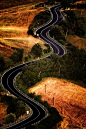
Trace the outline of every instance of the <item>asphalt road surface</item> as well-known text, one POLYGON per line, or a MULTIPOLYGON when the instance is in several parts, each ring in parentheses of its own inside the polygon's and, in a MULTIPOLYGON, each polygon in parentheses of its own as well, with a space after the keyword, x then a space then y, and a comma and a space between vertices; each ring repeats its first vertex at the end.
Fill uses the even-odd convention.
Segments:
POLYGON ((59 23, 63 18, 63 17, 60 11, 61 7, 61 5, 57 5, 59 6, 55 6, 51 8, 50 9, 51 14, 52 18, 51 22, 48 23, 50 24, 45 25, 36 31, 36 35, 39 35, 40 38, 46 42, 49 43, 52 48, 54 53, 60 56, 63 56, 65 54, 65 50, 62 48, 65 48, 61 46, 58 44, 54 42, 56 41, 50 40, 52 39, 47 36, 47 35, 53 24, 54 25, 58 25, 59 23))

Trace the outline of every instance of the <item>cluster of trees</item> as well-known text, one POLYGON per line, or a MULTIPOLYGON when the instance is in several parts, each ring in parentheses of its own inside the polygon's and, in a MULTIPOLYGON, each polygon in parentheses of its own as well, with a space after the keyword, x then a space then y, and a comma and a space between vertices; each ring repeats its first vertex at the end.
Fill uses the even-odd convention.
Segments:
POLYGON ((31 52, 33 54, 37 57, 40 57, 43 53, 46 54, 44 53, 48 53, 52 50, 51 49, 49 44, 44 44, 46 47, 46 49, 42 49, 42 48, 38 42, 37 44, 36 44, 32 47, 31 52))
POLYGON ((28 61, 28 57, 30 59, 31 58, 35 58, 40 57, 44 54, 49 53, 51 50, 50 46, 48 45, 50 44, 44 44, 46 47, 44 50, 38 42, 37 44, 33 45, 32 49, 31 50, 28 54, 29 55, 25 56, 25 61, 28 61))
POLYGON ((7 104, 8 106, 6 112, 7 110, 7 116, 5 118, 3 123, 6 124, 8 124, 15 121, 17 119, 19 119, 17 118, 26 113, 26 106, 24 102, 23 103, 22 99, 18 98, 14 98, 10 96, 4 95, 0 95, 0 99, 1 97, 0 102, 7 104))
POLYGON ((11 113, 7 115, 4 120, 4 124, 8 124, 14 122, 16 119, 16 115, 12 113, 11 113))
POLYGON ((36 44, 32 47, 31 52, 33 54, 37 57, 40 57, 42 54, 42 48, 38 42, 37 44, 36 44))
POLYGON ((71 32, 81 37, 83 37, 84 36, 86 32, 85 31, 85 25, 86 23, 84 17, 80 16, 78 18, 75 12, 76 11, 71 10, 69 11, 65 11, 65 12, 67 15, 67 19, 69 27, 68 26, 69 32, 70 33, 71 32))
POLYGON ((12 61, 15 63, 20 62, 22 61, 24 49, 16 48, 17 52, 16 50, 9 58, 13 60, 12 61))
POLYGON ((72 35, 70 34, 75 35, 82 37, 86 34, 85 29, 85 25, 86 23, 84 17, 77 17, 75 11, 73 10, 69 10, 64 12, 65 13, 67 17, 66 16, 65 20, 64 20, 59 23, 59 27, 58 25, 52 26, 50 33, 50 36, 55 38, 57 40, 61 40, 59 39, 63 40, 66 40, 67 33, 68 34, 72 35))
POLYGON ((51 49, 49 44, 43 44, 48 48, 43 50, 45 52, 43 53, 48 53, 52 50, 51 49))

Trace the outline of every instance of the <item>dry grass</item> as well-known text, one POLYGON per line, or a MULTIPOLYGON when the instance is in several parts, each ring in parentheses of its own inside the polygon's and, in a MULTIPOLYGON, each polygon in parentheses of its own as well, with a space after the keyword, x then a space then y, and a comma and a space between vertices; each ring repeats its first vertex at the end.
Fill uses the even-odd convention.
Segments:
POLYGON ((3 103, 0 103, 0 124, 4 123, 3 122, 4 117, 7 115, 6 108, 7 110, 7 105, 3 103))
POLYGON ((75 127, 79 128, 81 125, 82 124, 83 129, 85 129, 86 127, 86 89, 81 87, 78 85, 72 83, 65 80, 53 78, 48 78, 46 79, 45 79, 41 82, 37 84, 36 85, 36 86, 30 89, 29 92, 34 92, 38 95, 42 95, 42 100, 44 100, 48 101, 48 103, 52 106, 53 106, 58 110, 61 115, 65 117, 60 127, 57 128, 60 129, 75 129, 75 127), (54 106, 53 103, 53 96, 54 98, 54 106), (46 88, 46 94, 45 91, 45 86, 46 88))
POLYGON ((8 46, 2 45, 0 43, 0 53, 4 53, 4 58, 7 58, 15 51, 8 46))
MULTIPOLYGON (((44 11, 44 8, 42 7, 40 7, 36 9, 35 6, 36 5, 31 5, 27 4, 29 5, 24 5, 13 7, 6 9, 0 10, 0 42, 4 43, 10 46, 11 47, 23 48, 25 49, 24 54, 25 52, 25 55, 30 51, 32 47, 35 43, 39 43, 43 45, 44 43, 41 41, 37 39, 32 37, 33 36, 28 36, 27 32, 28 30, 28 28, 30 24, 34 18, 39 12, 44 11)), ((0 52, 4 52, 4 54, 8 53, 8 51, 0 51, 0 52)), ((11 52, 10 54, 12 54, 11 52)), ((6 57, 8 57, 7 55, 6 57)))
POLYGON ((86 39, 78 37, 78 36, 69 35, 67 38, 67 41, 80 49, 82 49, 86 50, 86 39))

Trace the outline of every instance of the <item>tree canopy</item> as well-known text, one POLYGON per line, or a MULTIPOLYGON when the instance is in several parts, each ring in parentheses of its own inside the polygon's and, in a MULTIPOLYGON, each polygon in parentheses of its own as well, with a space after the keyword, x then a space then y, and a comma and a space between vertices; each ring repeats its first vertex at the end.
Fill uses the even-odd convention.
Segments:
POLYGON ((42 54, 42 49, 39 43, 36 44, 32 47, 31 52, 33 54, 37 57, 40 57, 42 54))
POLYGON ((12 113, 11 113, 7 115, 4 120, 4 124, 9 124, 15 121, 16 119, 16 115, 12 113))

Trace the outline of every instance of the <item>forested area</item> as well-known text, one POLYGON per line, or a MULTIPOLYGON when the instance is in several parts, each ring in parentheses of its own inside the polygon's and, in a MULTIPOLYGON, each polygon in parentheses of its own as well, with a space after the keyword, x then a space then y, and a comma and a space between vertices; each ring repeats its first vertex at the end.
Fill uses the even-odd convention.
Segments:
POLYGON ((51 57, 51 59, 48 59, 40 60, 31 64, 30 66, 24 66, 26 67, 22 70, 22 74, 19 76, 20 80, 20 84, 21 86, 21 82, 24 87, 23 91, 26 88, 27 89, 38 82, 39 81, 43 79, 41 78, 47 77, 51 77, 64 78, 68 80, 79 81, 83 81, 81 82, 86 83, 86 76, 85 78, 86 72, 86 53, 83 49, 81 50, 78 49, 70 44, 69 45, 67 48, 67 54, 62 57, 58 57, 57 55, 53 54, 51 57))
POLYGON ((58 25, 52 26, 50 33, 50 36, 55 38, 55 39, 59 41, 59 40, 63 40, 66 41, 66 38, 68 34, 72 35, 76 35, 80 37, 84 37, 86 33, 86 28, 85 30, 86 23, 84 17, 80 16, 78 17, 75 12, 74 10, 66 10, 65 12, 64 10, 65 18, 65 19, 60 22, 59 25, 58 27, 58 25))

